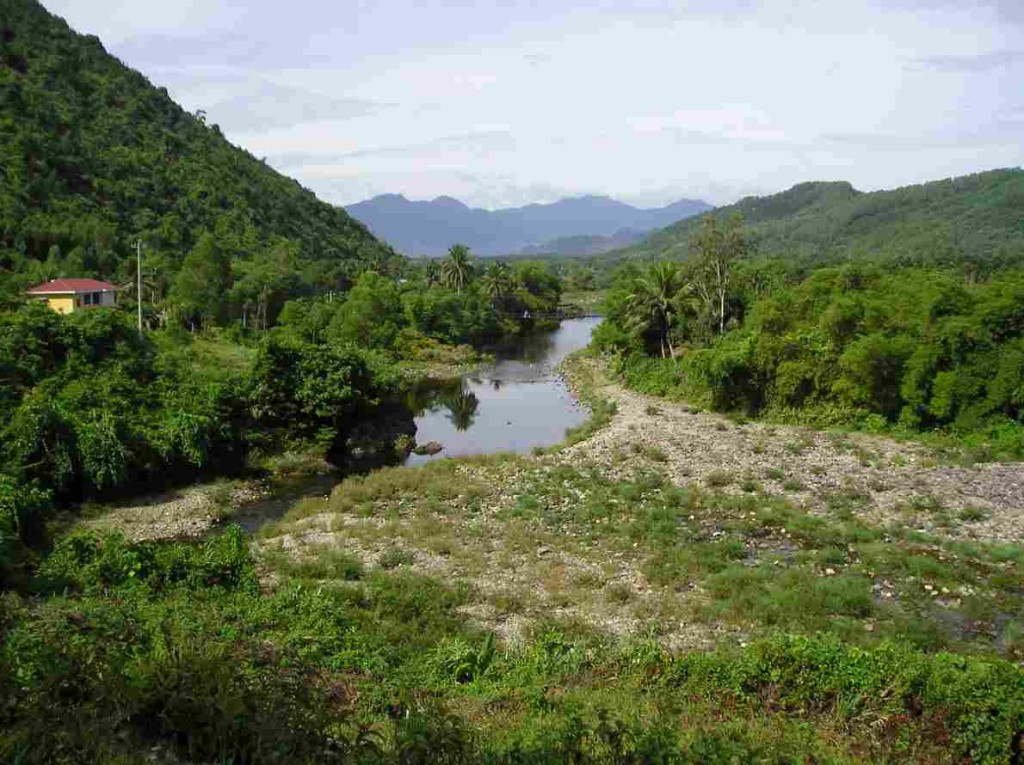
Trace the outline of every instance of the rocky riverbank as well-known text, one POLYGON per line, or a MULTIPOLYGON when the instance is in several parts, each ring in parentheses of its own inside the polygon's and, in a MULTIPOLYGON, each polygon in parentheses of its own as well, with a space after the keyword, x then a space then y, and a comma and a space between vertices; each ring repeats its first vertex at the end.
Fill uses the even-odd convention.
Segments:
POLYGON ((481 625, 513 643, 550 620, 582 624, 614 634, 650 634, 672 649, 713 646, 723 640, 744 641, 761 630, 781 626, 820 630, 840 618, 852 629, 880 635, 901 633, 915 619, 940 642, 985 641, 1015 646, 1013 613, 1021 612, 1024 550, 1010 543, 1019 541, 1024 494, 1021 465, 939 466, 924 446, 858 435, 824 433, 753 423, 740 425, 722 417, 635 394, 608 380, 599 361, 576 359, 568 377, 603 414, 603 428, 585 428, 579 441, 533 456, 506 455, 442 461, 420 468, 387 469, 341 483, 328 499, 303 501, 281 522, 265 529, 260 549, 273 570, 329 582, 336 574, 403 567, 445 583, 461 582, 472 596, 463 610, 481 625))

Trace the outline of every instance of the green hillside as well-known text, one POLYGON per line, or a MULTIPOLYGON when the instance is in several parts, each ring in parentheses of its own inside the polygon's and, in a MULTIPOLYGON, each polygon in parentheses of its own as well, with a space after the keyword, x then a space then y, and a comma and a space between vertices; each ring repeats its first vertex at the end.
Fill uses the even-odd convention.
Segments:
POLYGON ((232 259, 250 259, 271 248, 281 251, 284 238, 306 285, 332 285, 362 263, 391 254, 362 225, 226 140, 217 126, 183 110, 166 93, 107 53, 97 37, 79 35, 33 0, 0 0, 0 282, 9 294, 29 282, 60 276, 93 276, 129 282, 133 266, 126 262, 132 243, 140 236, 167 287, 168 278, 206 229, 214 235, 220 248, 232 259))
MULTIPOLYGON (((976 260, 994 265, 1024 262, 1024 170, 1005 169, 886 191, 863 193, 844 182, 800 184, 782 193, 764 197, 748 197, 735 204, 717 209, 715 215, 743 214, 759 254, 785 257, 810 264, 865 258, 892 260, 907 264, 936 264, 976 260)), ((638 244, 605 257, 646 259, 686 258, 690 234, 701 224, 697 216, 656 232, 638 244)))

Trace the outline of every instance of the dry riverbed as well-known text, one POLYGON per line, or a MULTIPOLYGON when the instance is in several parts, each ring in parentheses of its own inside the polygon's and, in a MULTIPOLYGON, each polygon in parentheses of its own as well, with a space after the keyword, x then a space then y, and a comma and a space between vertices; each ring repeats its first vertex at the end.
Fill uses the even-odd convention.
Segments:
POLYGON ((768 629, 830 630, 858 640, 907 635, 924 646, 952 645, 1015 656, 1024 649, 1024 549, 1019 545, 1024 527, 1024 475, 1019 463, 945 468, 921 445, 877 438, 733 421, 627 391, 605 380, 598 362, 577 360, 572 376, 595 397, 615 401, 616 412, 604 429, 571 446, 530 457, 503 455, 384 470, 342 482, 329 497, 302 500, 281 522, 265 528, 258 546, 271 571, 346 588, 373 571, 405 568, 467 591, 464 613, 512 643, 551 622, 656 638, 670 648, 708 647, 725 639, 740 642, 768 629))

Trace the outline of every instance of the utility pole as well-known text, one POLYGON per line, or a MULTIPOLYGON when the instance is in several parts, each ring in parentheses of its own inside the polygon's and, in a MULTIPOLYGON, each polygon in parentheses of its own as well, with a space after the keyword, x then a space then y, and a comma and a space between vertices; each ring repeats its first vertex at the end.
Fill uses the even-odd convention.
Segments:
POLYGON ((142 246, 141 239, 137 239, 135 244, 137 253, 137 304, 138 330, 141 336, 143 331, 142 318, 142 255, 141 257, 142 246))

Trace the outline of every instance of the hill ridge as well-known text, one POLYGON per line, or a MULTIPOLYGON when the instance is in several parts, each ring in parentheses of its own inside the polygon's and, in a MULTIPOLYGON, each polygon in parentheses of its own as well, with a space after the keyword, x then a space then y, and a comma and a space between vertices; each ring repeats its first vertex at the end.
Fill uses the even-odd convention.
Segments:
POLYGON ((34 0, 0 0, 0 263, 0 270, 14 273, 17 284, 52 276, 95 276, 124 281, 134 240, 141 237, 152 256, 165 259, 170 266, 180 262, 205 229, 213 233, 233 258, 243 258, 255 250, 286 239, 297 247, 300 262, 315 265, 311 278, 331 282, 361 262, 387 256, 390 251, 374 239, 365 226, 242 149, 229 143, 216 125, 207 125, 202 113, 190 114, 171 99, 168 93, 106 51, 98 38, 79 34, 34 0))
MULTIPOLYGON (((857 190, 847 181, 813 181, 800 183, 773 195, 744 197, 736 203, 714 209, 714 215, 742 214, 760 255, 812 262, 827 262, 866 257, 933 263, 968 258, 1006 262, 1024 262, 1024 169, 1003 168, 886 190, 867 192, 857 190)), ((688 238, 701 221, 699 215, 653 232, 637 244, 604 254, 604 258, 651 259, 667 258, 682 259, 688 255, 688 238)))

